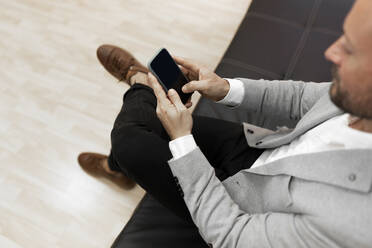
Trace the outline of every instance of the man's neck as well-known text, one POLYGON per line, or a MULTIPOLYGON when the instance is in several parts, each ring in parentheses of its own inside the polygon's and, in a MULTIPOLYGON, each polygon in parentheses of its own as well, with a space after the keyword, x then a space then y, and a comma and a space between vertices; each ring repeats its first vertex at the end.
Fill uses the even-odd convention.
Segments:
POLYGON ((349 128, 350 127, 357 130, 365 132, 372 133, 372 121, 371 119, 367 119, 359 118, 349 124, 349 128))

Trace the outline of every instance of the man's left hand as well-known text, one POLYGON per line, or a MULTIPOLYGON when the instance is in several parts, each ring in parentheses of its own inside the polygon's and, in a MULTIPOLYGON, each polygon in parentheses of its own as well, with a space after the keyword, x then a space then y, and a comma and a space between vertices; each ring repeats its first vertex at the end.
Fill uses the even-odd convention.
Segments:
POLYGON ((163 126, 172 140, 190 134, 192 129, 193 121, 192 116, 190 112, 187 108, 182 102, 178 94, 174 89, 170 89, 167 94, 165 92, 155 77, 149 72, 148 79, 150 84, 157 98, 157 106, 156 111, 157 115, 163 126))

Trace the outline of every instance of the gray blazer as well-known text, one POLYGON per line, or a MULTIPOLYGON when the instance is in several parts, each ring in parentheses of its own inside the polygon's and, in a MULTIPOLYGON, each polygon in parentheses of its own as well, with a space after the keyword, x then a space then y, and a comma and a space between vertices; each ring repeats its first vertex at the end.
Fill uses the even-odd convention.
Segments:
MULTIPOLYGON (((372 174, 372 149, 361 149, 320 152, 284 158, 253 169, 243 170, 221 183, 216 177, 213 169, 198 147, 188 154, 178 159, 168 161, 173 174, 177 177, 184 193, 184 199, 193 219, 205 241, 216 247, 318 247, 372 247, 372 196, 371 192, 372 174)), ((248 144, 253 147, 262 148, 274 148, 288 143, 308 130, 333 117, 343 113, 331 102, 328 94, 330 83, 319 84, 288 81, 274 81, 239 79, 244 82, 245 96, 241 105, 237 107, 253 113, 249 124, 244 122, 244 129, 248 144), (258 123, 262 126, 275 124, 280 127, 275 131, 252 125, 258 123), (283 123, 293 128, 282 128, 283 123)))

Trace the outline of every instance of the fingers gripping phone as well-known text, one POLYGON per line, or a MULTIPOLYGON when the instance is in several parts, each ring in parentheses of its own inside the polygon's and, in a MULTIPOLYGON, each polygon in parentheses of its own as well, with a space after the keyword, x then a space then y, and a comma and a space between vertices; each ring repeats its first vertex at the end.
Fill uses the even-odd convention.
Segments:
POLYGON ((166 92, 172 88, 176 90, 181 99, 184 104, 188 101, 192 94, 193 93, 182 93, 182 86, 188 82, 187 78, 184 75, 178 66, 169 53, 165 48, 162 48, 149 63, 148 67, 151 72, 155 76, 166 92))

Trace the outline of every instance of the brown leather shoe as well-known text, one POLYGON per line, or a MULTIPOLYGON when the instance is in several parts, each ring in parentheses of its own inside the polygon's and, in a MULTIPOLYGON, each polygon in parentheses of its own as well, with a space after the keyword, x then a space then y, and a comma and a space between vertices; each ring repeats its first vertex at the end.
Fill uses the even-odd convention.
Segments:
POLYGON ((147 74, 149 71, 148 69, 134 58, 134 56, 127 51, 119 47, 111 45, 101 45, 97 50, 97 55, 98 59, 107 71, 115 77, 120 81, 125 81, 130 85, 130 78, 138 72, 143 72, 147 74))
POLYGON ((85 152, 87 153, 81 153, 78 157, 78 161, 82 169, 87 173, 97 178, 103 177, 108 179, 120 187, 124 189, 129 189, 134 187, 136 183, 131 179, 127 177, 127 176, 120 172, 113 171, 109 173, 104 167, 105 160, 107 161, 108 156, 101 154, 95 153, 91 153, 85 152))

